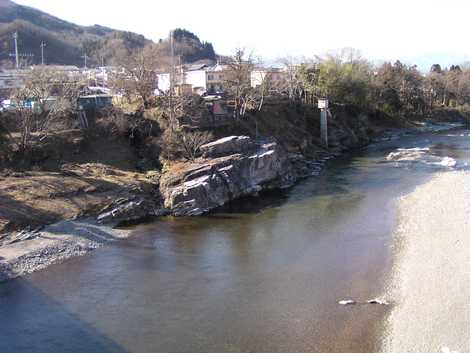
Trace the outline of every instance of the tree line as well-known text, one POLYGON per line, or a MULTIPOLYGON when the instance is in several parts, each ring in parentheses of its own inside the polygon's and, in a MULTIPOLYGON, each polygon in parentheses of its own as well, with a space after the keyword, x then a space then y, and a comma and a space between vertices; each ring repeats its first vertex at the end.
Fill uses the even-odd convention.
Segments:
MULTIPOLYGON (((264 66, 261 60, 245 50, 239 49, 230 57, 225 57, 224 83, 225 101, 230 102, 231 112, 235 120, 252 118, 256 120, 256 113, 262 110, 267 100, 297 104, 315 104, 319 98, 328 98, 333 105, 354 106, 365 112, 379 111, 390 117, 425 117, 438 107, 466 109, 470 106, 470 70, 454 65, 447 69, 434 64, 428 73, 421 73, 416 66, 404 64, 398 61, 377 66, 363 58, 355 50, 345 50, 338 54, 299 60, 291 58, 281 59, 275 72, 281 73, 281 79, 275 79, 269 74, 262 76, 258 85, 251 85, 250 74, 264 66)), ((149 127, 157 125, 163 139, 159 147, 167 154, 169 159, 181 156, 192 159, 196 156, 198 146, 210 139, 210 134, 186 131, 178 125, 178 118, 186 116, 195 117, 209 114, 205 100, 194 94, 176 94, 172 92, 157 92, 157 74, 171 68, 169 55, 160 45, 152 43, 117 56, 119 69, 112 74, 109 81, 110 87, 126 101, 135 105, 138 118, 127 116, 116 108, 108 115, 131 132, 133 124, 140 124, 140 117, 150 123, 149 127)), ((13 92, 12 97, 18 102, 35 102, 35 109, 25 105, 19 105, 14 118, 16 129, 20 134, 17 151, 27 155, 32 149, 33 135, 47 136, 64 126, 70 128, 77 126, 76 122, 81 115, 77 100, 89 84, 82 78, 59 74, 48 68, 39 66, 30 71, 23 87, 13 92)), ((0 121, 4 137, 6 129, 5 118, 0 121)), ((179 35, 192 37, 183 31, 179 35)), ((155 129, 150 127, 152 135, 155 129)), ((81 126, 85 131, 88 126, 81 126)))
POLYGON ((420 72, 416 65, 408 65, 398 61, 393 63, 387 62, 379 66, 374 65, 360 56, 356 51, 348 50, 336 55, 327 55, 321 58, 317 58, 308 63, 303 63, 298 66, 299 83, 306 94, 321 97, 329 98, 333 103, 354 105, 369 110, 379 110, 390 116, 426 115, 431 113, 435 108, 468 108, 470 104, 470 70, 456 65, 444 69, 438 64, 433 65, 427 73, 420 72))

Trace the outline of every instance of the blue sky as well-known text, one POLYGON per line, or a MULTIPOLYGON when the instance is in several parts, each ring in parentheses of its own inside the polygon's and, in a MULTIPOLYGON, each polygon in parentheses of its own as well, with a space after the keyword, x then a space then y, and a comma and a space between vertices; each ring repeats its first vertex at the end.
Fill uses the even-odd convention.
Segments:
POLYGON ((17 3, 32 6, 69 21, 84 25, 97 24, 140 33, 154 40, 167 36, 170 29, 178 27, 193 31, 203 40, 211 41, 220 54, 229 54, 237 47, 244 47, 269 60, 284 56, 311 56, 346 47, 352 47, 360 50, 370 60, 399 60, 416 63, 424 70, 436 61, 445 66, 470 60, 470 45, 467 37, 470 32, 470 2, 461 0, 434 1, 408 0, 326 0, 322 1, 292 0, 287 2, 244 0, 233 2, 218 1, 208 2, 189 0, 150 1, 146 0, 123 1, 119 0, 87 0, 75 1, 53 0, 16 0, 17 3))

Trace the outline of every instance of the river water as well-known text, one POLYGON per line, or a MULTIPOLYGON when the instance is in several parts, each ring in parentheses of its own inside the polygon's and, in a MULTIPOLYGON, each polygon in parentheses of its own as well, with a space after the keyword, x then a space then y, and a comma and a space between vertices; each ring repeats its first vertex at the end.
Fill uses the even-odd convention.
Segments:
POLYGON ((466 167, 469 162, 470 134, 465 129, 406 137, 376 144, 354 154, 331 162, 320 176, 303 181, 292 189, 243 200, 207 217, 174 219, 164 218, 152 223, 135 227, 133 236, 128 240, 111 244, 88 255, 0 285, 0 352, 78 353, 83 352, 155 353, 191 352, 195 353, 358 352, 375 352, 379 350, 383 322, 391 307, 378 305, 340 306, 337 301, 344 299, 363 301, 381 296, 392 264, 393 235, 396 223, 395 204, 398 198, 437 172, 466 167))

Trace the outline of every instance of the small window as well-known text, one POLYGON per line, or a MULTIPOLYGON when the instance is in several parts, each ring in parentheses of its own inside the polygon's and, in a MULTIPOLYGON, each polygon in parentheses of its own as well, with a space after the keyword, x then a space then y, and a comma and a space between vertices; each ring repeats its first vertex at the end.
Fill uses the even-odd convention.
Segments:
POLYGON ((208 80, 213 80, 214 78, 214 76, 210 74, 208 76, 208 80))

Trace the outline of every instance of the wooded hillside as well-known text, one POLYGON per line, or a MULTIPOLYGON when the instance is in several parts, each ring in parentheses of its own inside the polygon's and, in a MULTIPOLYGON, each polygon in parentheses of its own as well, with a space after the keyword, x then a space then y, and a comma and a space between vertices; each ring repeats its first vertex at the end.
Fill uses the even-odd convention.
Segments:
MULTIPOLYGON (((30 7, 19 5, 9 0, 0 0, 0 66, 13 66, 13 59, 8 56, 14 52, 14 43, 12 35, 16 30, 19 35, 19 46, 21 54, 29 54, 23 59, 32 64, 39 64, 41 60, 41 52, 40 45, 43 40, 47 44, 45 58, 47 64, 55 64, 83 66, 84 61, 82 57, 86 53, 89 58, 88 65, 93 66, 101 65, 103 59, 106 65, 114 65, 120 57, 153 42, 142 35, 130 32, 116 30, 98 25, 90 26, 81 26, 65 21, 36 9, 30 7)), ((216 55, 211 43, 202 41, 194 34, 182 28, 175 30, 176 53, 186 62, 192 62, 200 60, 215 60, 216 55)), ((163 39, 156 44, 163 51, 169 51, 168 39, 163 39)))

